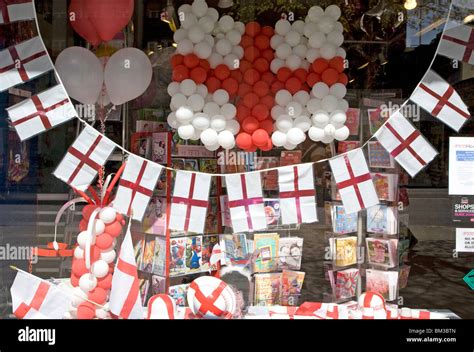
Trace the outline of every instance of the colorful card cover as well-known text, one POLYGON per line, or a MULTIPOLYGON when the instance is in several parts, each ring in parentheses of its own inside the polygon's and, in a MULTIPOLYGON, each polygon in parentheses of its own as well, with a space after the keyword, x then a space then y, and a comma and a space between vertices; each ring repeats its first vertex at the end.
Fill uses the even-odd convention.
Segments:
POLYGON ((338 142, 338 148, 337 150, 338 154, 346 153, 346 152, 359 148, 361 145, 360 141, 342 141, 338 142))
POLYGON ((358 220, 359 214, 358 212, 346 214, 345 209, 343 205, 332 205, 332 218, 333 232, 337 234, 342 234, 353 233, 358 231, 358 220))
MULTIPOLYGON (((219 172, 218 163, 217 164, 217 159, 200 159, 199 162, 199 171, 210 174, 215 174, 219 172)), ((216 177, 211 177, 210 195, 218 195, 219 193, 217 181, 219 179, 216 177)))
POLYGON ((189 287, 190 284, 182 284, 178 285, 170 286, 168 290, 168 294, 173 298, 176 303, 176 305, 180 307, 184 307, 188 306, 187 297, 187 291, 189 287))
POLYGON ((255 272, 268 272, 275 271, 277 268, 278 259, 279 233, 267 233, 263 234, 254 234, 254 246, 256 251, 259 251, 259 255, 255 262, 254 269, 255 272))
POLYGON ((301 268, 301 264, 303 249, 303 238, 297 237, 281 237, 279 240, 278 266, 278 270, 298 270, 301 268))
POLYGON ((397 258, 398 253, 397 249, 398 241, 397 239, 381 239, 368 237, 366 240, 367 255, 369 264, 382 266, 388 268, 394 267, 397 263, 397 258))
POLYGON ((272 225, 274 226, 279 224, 280 220, 280 200, 278 199, 264 199, 264 207, 267 225, 272 225))
POLYGON ((375 141, 369 141, 368 144, 368 154, 369 166, 372 168, 394 168, 395 166, 394 158, 390 154, 379 142, 375 141))
POLYGON ((398 176, 397 174, 385 173, 371 173, 372 179, 377 193, 378 199, 391 202, 397 201, 398 176))
POLYGON ((392 235, 397 234, 398 228, 398 207, 391 207, 384 204, 379 204, 374 206, 367 208, 367 232, 375 233, 392 235))
POLYGON ((232 265, 245 265, 249 258, 249 252, 247 246, 247 239, 245 234, 239 233, 234 234, 226 234, 220 236, 221 246, 221 250, 224 249, 227 264, 232 265))
POLYGON ((216 234, 220 232, 219 219, 220 221, 218 198, 216 197, 210 197, 209 199, 209 203, 208 210, 206 215, 205 232, 209 234, 216 234))
POLYGON ((386 300, 391 301, 395 300, 397 295, 398 273, 397 271, 384 271, 373 269, 366 269, 366 291, 373 291, 378 293, 382 295, 386 300))
POLYGON ((151 277, 151 282, 149 291, 151 296, 153 295, 166 293, 166 278, 161 276, 153 275, 151 277))
POLYGON ((280 166, 285 166, 299 164, 302 162, 302 152, 303 151, 300 150, 296 151, 283 151, 281 152, 280 161, 280 166))
POLYGON ((157 234, 164 235, 166 228, 166 220, 167 202, 166 198, 162 197, 157 197, 153 196, 146 210, 142 223, 143 232, 150 234, 157 234))
POLYGON ((360 118, 360 109, 356 108, 349 108, 347 112, 346 113, 346 120, 345 124, 349 129, 349 134, 352 136, 356 136, 359 134, 360 118))
POLYGON ((330 244, 331 252, 333 255, 333 261, 336 266, 340 267, 349 266, 357 263, 357 236, 350 236, 348 237, 334 238, 330 238, 330 244))
POLYGON ((142 259, 140 267, 138 269, 145 272, 152 273, 153 269, 154 258, 155 250, 155 237, 153 236, 146 236, 144 244, 143 251, 142 259))
POLYGON ((254 305, 259 306, 267 306, 278 305, 280 304, 281 286, 282 273, 262 273, 258 274, 255 274, 254 279, 255 288, 254 301, 254 305))
POLYGON ((190 237, 187 237, 186 244, 186 273, 192 273, 201 271, 202 259, 202 236, 194 236, 190 237))
POLYGON ((355 296, 357 291, 358 282, 360 278, 360 274, 359 269, 355 268, 348 269, 342 270, 335 272, 335 295, 337 300, 343 299, 347 299, 355 296))
POLYGON ((152 273, 158 275, 164 276, 166 273, 166 238, 163 236, 155 236, 154 255, 152 273))
POLYGON ((177 274, 182 274, 186 272, 186 251, 187 237, 181 238, 172 238, 170 241, 170 275, 177 274))
POLYGON ((287 270, 283 270, 281 278, 281 296, 280 305, 287 306, 298 306, 304 280, 305 272, 287 270))
POLYGON ((210 236, 206 235, 208 236, 203 236, 202 260, 202 269, 203 271, 210 270, 217 270, 217 266, 210 267, 210 260, 214 246, 219 243, 219 238, 216 234, 216 236, 210 236))
MULTIPOLYGON (((262 185, 262 190, 278 190, 278 170, 274 170, 270 171, 261 173, 262 185)), ((256 157, 256 170, 268 169, 280 166, 280 157, 256 157)))

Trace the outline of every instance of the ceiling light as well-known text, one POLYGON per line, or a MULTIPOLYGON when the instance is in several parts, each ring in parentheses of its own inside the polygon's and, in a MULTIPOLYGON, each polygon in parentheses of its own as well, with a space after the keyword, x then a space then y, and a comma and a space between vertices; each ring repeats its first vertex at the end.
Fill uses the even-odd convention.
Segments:
POLYGON ((474 14, 469 14, 471 15, 466 16, 463 21, 465 23, 463 24, 467 24, 474 21, 474 14))
POLYGON ((417 1, 415 0, 406 0, 404 4, 405 9, 408 10, 412 10, 416 8, 417 6, 417 1))

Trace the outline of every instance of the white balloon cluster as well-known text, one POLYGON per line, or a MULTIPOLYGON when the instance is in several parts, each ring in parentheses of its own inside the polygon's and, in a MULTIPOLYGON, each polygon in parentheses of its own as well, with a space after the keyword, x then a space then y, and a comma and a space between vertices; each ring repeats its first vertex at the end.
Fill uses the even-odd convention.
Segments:
POLYGON ((275 51, 276 58, 272 61, 271 68, 272 72, 276 74, 280 68, 287 67, 293 71, 299 68, 308 69, 310 64, 320 57, 329 60, 336 56, 346 57, 346 52, 340 47, 344 41, 342 24, 337 21, 341 15, 341 11, 339 7, 335 5, 330 5, 324 10, 318 6, 314 6, 309 9, 308 14, 304 21, 298 20, 291 23, 285 19, 280 19, 275 26, 275 34, 271 40, 271 46, 275 51))
POLYGON ((178 14, 181 24, 181 28, 176 31, 174 35, 174 40, 177 44, 177 53, 184 55, 193 53, 201 59, 209 59, 210 67, 214 68, 221 64, 226 64, 229 68, 234 69, 238 67, 238 62, 244 56, 244 51, 239 45, 241 38, 245 31, 245 25, 241 22, 237 22, 231 17, 226 15, 219 18, 219 14, 217 10, 208 6, 205 0, 196 0, 191 4, 185 4, 179 7, 178 14))

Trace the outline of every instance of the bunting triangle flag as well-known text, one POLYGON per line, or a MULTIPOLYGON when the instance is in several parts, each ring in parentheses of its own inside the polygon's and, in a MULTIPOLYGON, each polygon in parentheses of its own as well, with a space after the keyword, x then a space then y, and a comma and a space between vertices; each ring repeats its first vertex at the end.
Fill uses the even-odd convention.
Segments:
POLYGON ((0 24, 7 24, 19 21, 24 21, 31 20, 35 19, 35 9, 32 0, 0 0, 0 24))
POLYGON ((442 36, 439 47, 437 54, 465 62, 470 64, 474 64, 474 28, 466 25, 457 25, 450 29, 446 30, 442 36))

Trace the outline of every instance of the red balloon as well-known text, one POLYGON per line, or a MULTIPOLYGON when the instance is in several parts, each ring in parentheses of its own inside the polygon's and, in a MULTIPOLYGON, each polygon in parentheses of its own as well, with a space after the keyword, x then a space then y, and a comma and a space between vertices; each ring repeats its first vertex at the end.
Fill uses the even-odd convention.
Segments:
POLYGON ((275 81, 275 77, 273 73, 271 72, 266 72, 262 74, 261 79, 263 81, 269 84, 270 85, 275 81))
POLYGON ((242 104, 241 103, 238 107, 237 105, 237 114, 236 116, 238 121, 241 122, 248 117, 251 116, 251 111, 249 108, 242 104))
POLYGON ((199 63, 200 67, 202 67, 206 72, 207 73, 210 69, 210 65, 208 61, 204 59, 200 59, 200 65, 199 63))
POLYGON ((87 222, 88 221, 92 213, 97 207, 96 205, 92 204, 88 204, 83 207, 82 212, 83 220, 84 218, 87 222))
POLYGON ((190 73, 190 78, 197 84, 201 84, 205 82, 207 78, 207 74, 205 69, 199 66, 193 68, 190 73))
POLYGON ((252 69, 247 70, 244 74, 244 80, 247 84, 252 85, 253 85, 258 81, 260 80, 260 76, 259 72, 255 69, 252 68, 252 69))
POLYGON ((209 93, 213 93, 217 90, 221 88, 221 81, 215 77, 209 77, 206 82, 206 85, 208 89, 209 93))
POLYGON ((329 66, 334 69, 339 73, 342 73, 344 70, 344 60, 342 57, 338 56, 336 56, 329 61, 329 66))
POLYGON ((247 70, 252 68, 253 66, 253 65, 250 61, 246 60, 241 60, 239 64, 239 70, 243 73, 247 71, 247 70))
POLYGON ((241 38, 240 46, 244 48, 244 49, 248 47, 253 45, 254 43, 254 42, 253 38, 248 35, 243 35, 241 38))
POLYGON ((255 59, 254 65, 255 69, 261 73, 267 72, 268 71, 270 66, 268 61, 264 58, 262 57, 255 59))
POLYGON ((189 78, 189 69, 183 64, 182 64, 175 67, 172 72, 172 77, 173 81, 180 82, 188 78, 189 78))
POLYGON ((339 76, 338 72, 334 69, 332 68, 328 68, 322 73, 321 77, 323 81, 324 82, 329 86, 331 86, 336 83, 337 83, 339 76))
POLYGON ((173 68, 177 67, 176 66, 184 64, 184 56, 180 54, 176 54, 172 56, 170 61, 173 68))
POLYGON ((85 8, 85 2, 82 0, 72 0, 69 9, 69 19, 72 27, 75 31, 77 33, 88 42, 94 46, 97 46, 101 43, 101 39, 89 18, 87 12, 85 8))
POLYGON ((267 145, 263 147, 261 147, 259 148, 263 151, 269 151, 273 148, 273 144, 271 138, 268 138, 267 143, 267 145))
POLYGON ((134 9, 134 0, 128 0, 101 1, 93 0, 83 0, 87 15, 95 28, 100 38, 104 41, 109 41, 113 39, 117 33, 121 31, 130 21, 132 17, 134 9))
POLYGON ((285 88, 285 84, 284 83, 277 80, 272 83, 271 90, 272 93, 275 94, 280 90, 284 89, 285 88))
POLYGON ((251 92, 249 93, 247 93, 243 98, 243 104, 249 108, 253 108, 259 102, 259 98, 255 93, 251 92))
POLYGON ((256 146, 252 144, 252 146, 250 148, 244 149, 245 152, 252 153, 256 151, 257 149, 257 147, 256 146))
POLYGON ((217 78, 222 81, 229 77, 230 75, 230 70, 227 65, 221 64, 215 68, 214 73, 217 78))
POLYGON ((78 306, 77 311, 77 319, 83 319, 81 320, 89 319, 93 319, 95 316, 95 305, 89 302, 83 302, 78 306))
POLYGON ((116 237, 120 235, 122 231, 122 224, 119 222, 115 221, 111 223, 106 225, 105 227, 105 231, 103 232, 106 232, 111 235, 111 236, 116 237))
POLYGON ((70 277, 71 284, 73 287, 77 287, 79 284, 79 279, 81 279, 73 274, 71 274, 71 279, 70 277))
POLYGON ((260 32, 261 31, 261 27, 259 23, 255 22, 250 22, 246 24, 245 32, 248 36, 253 37, 257 36, 260 32))
POLYGON ((71 269, 72 272, 75 276, 80 277, 85 274, 89 271, 86 267, 84 259, 78 259, 74 258, 71 269))
POLYGON ((116 216, 116 221, 120 222, 120 224, 121 222, 123 226, 125 223, 123 215, 119 213, 117 213, 116 216))
POLYGON ((272 49, 267 49, 261 52, 261 57, 265 59, 269 62, 271 62, 274 58, 274 54, 272 49))
POLYGON ((263 34, 259 34, 261 35, 256 36, 255 41, 255 45, 258 49, 263 50, 268 49, 270 46, 270 41, 269 37, 263 34))
POLYGON ((91 261, 92 263, 98 260, 99 260, 101 252, 101 251, 98 247, 94 245, 95 246, 91 246, 91 250, 90 254, 91 256, 91 261))
POLYGON ((243 132, 241 132, 237 135, 236 140, 236 145, 240 148, 245 150, 245 149, 253 147, 252 146, 252 137, 250 134, 243 132))
POLYGON ((238 94, 240 97, 244 97, 247 94, 251 92, 252 92, 252 86, 249 86, 251 85, 245 83, 241 83, 239 86, 238 90, 238 94))
POLYGON ((243 120, 242 125, 243 126, 241 126, 244 131, 250 134, 252 133, 259 128, 259 122, 255 117, 251 116, 250 116, 243 120))
POLYGON ((267 96, 270 90, 270 88, 268 84, 266 82, 262 81, 259 81, 255 83, 253 87, 253 91, 260 97, 262 97, 267 96))
POLYGON ((226 90, 230 95, 235 95, 238 91, 239 86, 237 80, 231 77, 229 77, 222 82, 222 88, 226 90))
POLYGON ((79 224, 79 229, 82 233, 82 231, 86 231, 88 226, 88 221, 84 219, 82 219, 79 224))
POLYGON ((184 64, 187 68, 193 68, 197 66, 199 66, 199 59, 196 55, 192 54, 189 54, 185 56, 183 60, 184 64))
POLYGON ((291 77, 292 73, 290 69, 286 67, 281 67, 277 72, 277 79, 281 82, 285 82, 291 77))
POLYGON ((293 72, 294 77, 298 78, 301 82, 306 82, 307 77, 308 73, 305 69, 301 68, 298 69, 293 72))
POLYGON ((107 293, 104 289, 100 287, 96 287, 96 288, 88 293, 88 299, 93 302, 101 305, 104 304, 107 298, 107 293))
POLYGON ((97 287, 99 287, 105 290, 109 290, 111 287, 112 278, 112 274, 110 273, 105 276, 105 277, 97 279, 97 287))
POLYGON ((270 109, 274 107, 275 105, 275 100, 273 96, 269 95, 265 96, 260 99, 260 103, 265 105, 270 109))
POLYGON ((268 142, 269 136, 268 132, 265 130, 260 128, 260 129, 255 130, 252 134, 252 138, 253 144, 257 146, 258 147, 263 147, 267 146, 268 142))
POLYGON ((343 73, 341 73, 340 75, 339 73, 338 79, 338 83, 343 83, 341 84, 347 85, 349 80, 348 79, 347 75, 343 73))
POLYGON ((267 119, 265 120, 260 122, 260 128, 264 129, 270 135, 273 131, 273 120, 269 119, 267 119))
POLYGON ((309 86, 312 87, 317 83, 321 81, 321 78, 319 74, 312 72, 308 74, 307 79, 306 81, 309 86))
POLYGON ((312 67, 314 71, 315 72, 319 74, 320 74, 329 66, 328 61, 322 58, 318 58, 313 62, 312 67))
POLYGON ((262 34, 270 38, 274 35, 274 31, 273 27, 269 26, 264 26, 261 30, 262 34))
POLYGON ((109 248, 112 246, 114 239, 115 238, 107 233, 102 233, 102 234, 96 237, 96 244, 95 244, 99 249, 104 250, 109 248))
POLYGON ((253 62, 260 56, 260 52, 258 48, 254 46, 250 46, 246 48, 245 47, 244 55, 245 59, 249 61, 249 62, 253 62))
POLYGON ((230 77, 234 79, 238 82, 241 82, 243 79, 243 73, 239 70, 232 70, 231 73, 230 77))
POLYGON ((262 121, 266 119, 270 114, 269 108, 265 105, 263 104, 258 104, 254 106, 252 110, 252 114, 258 121, 262 121))
POLYGON ((286 79, 285 88, 292 94, 294 94, 300 90, 301 90, 302 84, 302 83, 299 79, 295 77, 292 77, 287 80, 286 79))

